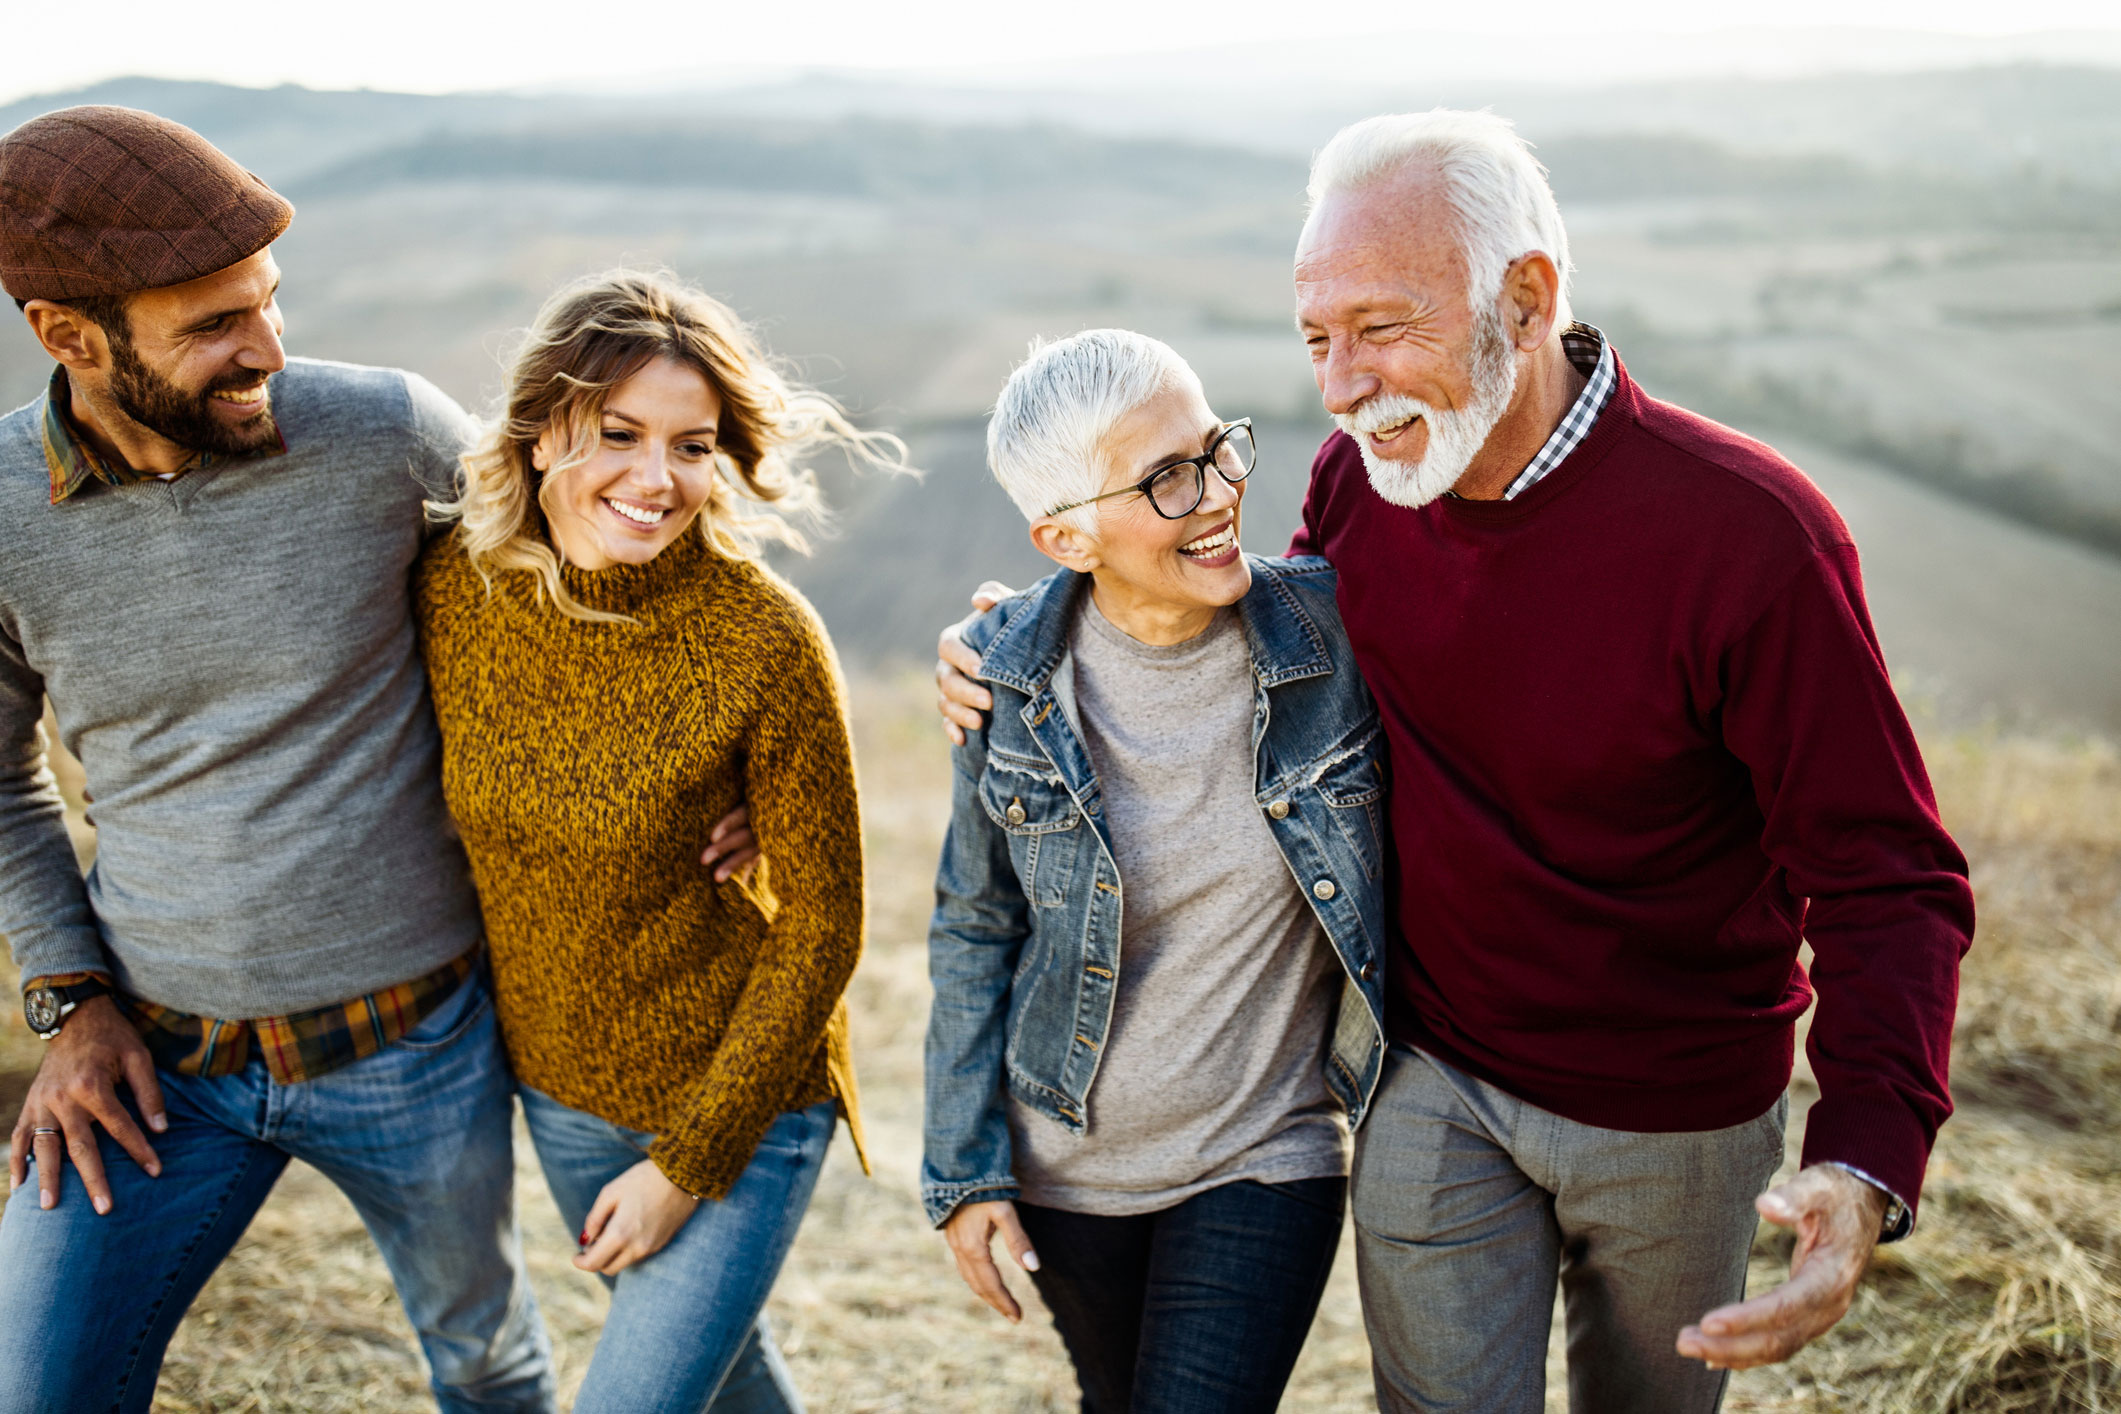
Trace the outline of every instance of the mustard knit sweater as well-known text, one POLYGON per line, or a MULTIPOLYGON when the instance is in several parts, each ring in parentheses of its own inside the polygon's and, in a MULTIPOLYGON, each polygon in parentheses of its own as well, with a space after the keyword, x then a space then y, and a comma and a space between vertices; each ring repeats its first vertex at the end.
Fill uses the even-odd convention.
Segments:
POLYGON ((451 534, 428 548, 417 581, 423 645, 443 742, 444 793, 467 847, 487 930, 499 1020, 516 1076, 564 1104, 658 1136, 649 1155, 676 1185, 698 1196, 725 1197, 776 1115, 834 1097, 862 1146, 842 995, 858 960, 865 922, 860 825, 851 749, 836 661, 822 622, 794 589, 761 565, 721 558, 689 532, 647 565, 562 573, 582 603, 632 617, 634 624, 591 623, 562 616, 522 572, 497 575, 490 594, 451 534), (713 822, 743 800, 768 860, 749 883, 717 883, 698 860, 713 822))

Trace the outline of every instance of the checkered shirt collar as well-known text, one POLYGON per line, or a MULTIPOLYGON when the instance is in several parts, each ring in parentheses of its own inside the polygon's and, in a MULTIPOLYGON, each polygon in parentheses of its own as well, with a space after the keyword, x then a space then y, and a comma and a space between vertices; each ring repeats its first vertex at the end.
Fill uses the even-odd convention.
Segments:
POLYGON ((57 366, 49 382, 42 426, 43 445, 50 478, 50 503, 56 505, 72 496, 91 480, 113 485, 142 481, 142 474, 121 463, 115 465, 105 462, 78 432, 68 412, 71 394, 64 366, 57 366))
MULTIPOLYGON (((69 414, 71 393, 64 366, 57 366, 48 385, 41 435, 49 474, 50 503, 56 505, 68 499, 92 481, 113 486, 163 479, 152 473, 141 472, 122 462, 105 462, 79 432, 69 414)), ((198 452, 175 474, 180 476, 215 464, 220 458, 198 452)), ((260 456, 278 456, 286 451, 284 432, 277 443, 256 453, 260 456)))
POLYGON ((1565 352, 1572 365, 1588 379, 1585 386, 1540 451, 1504 491, 1502 500, 1514 500, 1562 463, 1588 436, 1617 386, 1616 361, 1609 342, 1598 328, 1579 322, 1573 324, 1561 335, 1565 352))

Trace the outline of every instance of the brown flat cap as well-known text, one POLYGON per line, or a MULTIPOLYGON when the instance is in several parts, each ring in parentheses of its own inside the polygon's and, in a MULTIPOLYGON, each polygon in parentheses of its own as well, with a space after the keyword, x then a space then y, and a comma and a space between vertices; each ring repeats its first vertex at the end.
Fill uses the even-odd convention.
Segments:
POLYGON ((274 241, 292 220, 293 206, 194 131, 151 113, 115 106, 76 106, 33 118, 0 139, 0 284, 13 298, 65 300, 94 295, 116 295, 187 282, 239 263, 274 241))

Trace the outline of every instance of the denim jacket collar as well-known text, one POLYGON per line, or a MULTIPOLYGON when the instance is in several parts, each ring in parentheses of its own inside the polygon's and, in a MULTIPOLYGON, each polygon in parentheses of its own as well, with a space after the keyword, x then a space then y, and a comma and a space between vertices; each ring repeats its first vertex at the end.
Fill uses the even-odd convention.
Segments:
MULTIPOLYGON (((1090 577, 1064 568, 1025 591, 1026 603, 1001 628, 983 652, 978 677, 1036 697, 1066 662, 1076 596, 1089 591, 1090 577)), ((1284 582, 1278 570, 1254 560, 1252 586, 1237 604, 1251 654, 1254 671, 1262 687, 1270 688, 1299 679, 1330 674, 1334 667, 1324 638, 1313 619, 1284 582)))

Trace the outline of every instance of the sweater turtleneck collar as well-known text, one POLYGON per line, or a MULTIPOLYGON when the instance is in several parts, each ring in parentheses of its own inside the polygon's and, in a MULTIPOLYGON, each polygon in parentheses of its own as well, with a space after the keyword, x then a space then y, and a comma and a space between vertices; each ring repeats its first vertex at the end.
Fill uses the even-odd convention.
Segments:
POLYGON ((588 608, 635 617, 683 585, 697 581, 710 572, 714 554, 695 525, 687 528, 647 564, 617 564, 593 572, 562 560, 560 575, 567 591, 588 608))

